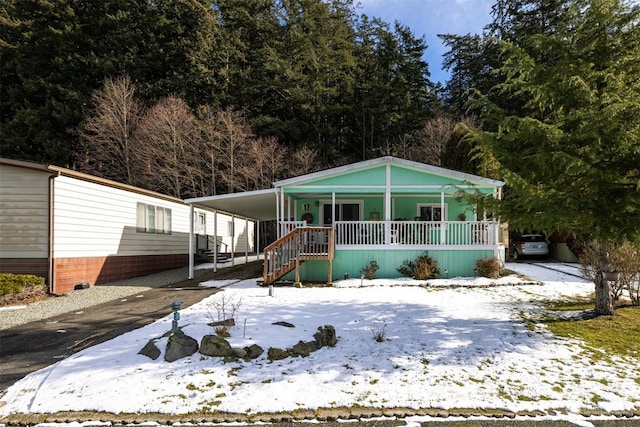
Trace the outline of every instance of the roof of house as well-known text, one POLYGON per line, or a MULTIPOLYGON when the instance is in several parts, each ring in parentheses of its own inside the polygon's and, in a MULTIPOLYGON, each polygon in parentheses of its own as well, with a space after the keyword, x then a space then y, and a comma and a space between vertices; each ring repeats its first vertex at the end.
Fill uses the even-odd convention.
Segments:
POLYGON ((475 184, 479 184, 484 186, 499 187, 503 186, 504 182, 467 173, 407 160, 391 156, 385 156, 325 170, 287 179, 274 182, 275 188, 297 185, 307 182, 339 175, 356 171, 374 168, 383 165, 394 165, 427 173, 438 176, 447 177, 462 181, 466 181, 475 184))
POLYGON ((389 164, 441 177, 450 178, 457 182, 467 182, 472 186, 488 188, 497 188, 503 186, 504 182, 474 175, 388 156, 329 169, 274 182, 274 188, 268 189, 188 199, 184 202, 197 206, 221 210, 260 220, 271 220, 276 219, 276 213, 279 190, 285 187, 296 186, 323 179, 344 175, 350 173, 374 168, 389 164))

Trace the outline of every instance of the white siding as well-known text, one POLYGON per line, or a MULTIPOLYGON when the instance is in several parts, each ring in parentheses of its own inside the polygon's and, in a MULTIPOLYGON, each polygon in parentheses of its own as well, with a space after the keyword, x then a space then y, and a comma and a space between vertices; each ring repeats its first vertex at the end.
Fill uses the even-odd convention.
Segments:
MULTIPOLYGON (((244 253, 247 246, 245 229, 247 226, 244 218, 237 217, 233 218, 233 216, 222 212, 217 212, 217 223, 214 228, 214 212, 206 211, 206 224, 207 234, 211 236, 217 235, 222 241, 220 248, 220 252, 231 252, 232 248, 232 240, 234 245, 233 248, 236 253, 244 253), (234 220, 234 236, 231 236, 229 225, 234 220)), ((250 220, 248 223, 249 233, 249 241, 248 252, 252 252, 254 247, 254 238, 255 222, 250 220)))
POLYGON ((189 217, 189 206, 78 179, 62 176, 55 179, 54 200, 55 219, 54 224, 54 258, 103 256, 113 256, 154 255, 188 253, 189 217), (171 234, 158 234, 138 232, 136 226, 137 202, 171 209, 172 215, 171 234))
POLYGON ((49 214, 48 197, 49 173, 31 169, 6 165, 0 165, 0 255, 4 258, 46 258, 48 254, 48 222, 49 214))

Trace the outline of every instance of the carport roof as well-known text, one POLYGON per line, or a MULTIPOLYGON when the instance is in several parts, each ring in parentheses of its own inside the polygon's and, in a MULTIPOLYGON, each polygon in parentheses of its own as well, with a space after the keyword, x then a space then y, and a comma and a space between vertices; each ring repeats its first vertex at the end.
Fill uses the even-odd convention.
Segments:
POLYGON ((251 191, 196 198, 186 199, 185 202, 196 207, 215 210, 219 210, 257 220, 264 221, 273 220, 277 219, 276 214, 277 195, 275 187, 270 189, 251 191))

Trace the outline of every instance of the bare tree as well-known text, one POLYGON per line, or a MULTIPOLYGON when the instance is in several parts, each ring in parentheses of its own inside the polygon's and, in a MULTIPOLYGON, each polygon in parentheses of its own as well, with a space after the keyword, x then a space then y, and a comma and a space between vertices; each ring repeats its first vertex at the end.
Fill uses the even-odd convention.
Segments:
POLYGON ((145 116, 140 125, 138 139, 144 147, 142 157, 145 167, 144 171, 145 187, 180 198, 202 194, 202 175, 199 153, 202 147, 200 128, 196 118, 182 99, 171 96, 159 101, 145 116))
POLYGON ((292 177, 307 174, 319 170, 321 167, 318 160, 318 151, 305 146, 298 149, 290 149, 290 152, 288 156, 287 167, 283 169, 283 177, 292 177))
POLYGON ((593 240, 584 244, 582 252, 579 259, 583 276, 595 284, 595 313, 598 315, 610 315, 614 314, 613 301, 609 280, 607 280, 606 273, 612 271, 614 267, 612 264, 615 247, 613 243, 609 241, 603 241, 593 240))
POLYGON ((229 193, 246 188, 246 181, 239 174, 240 157, 244 155, 249 142, 256 137, 243 112, 237 111, 228 108, 224 110, 209 110, 201 115, 201 126, 206 126, 207 144, 208 149, 215 150, 216 157, 215 162, 218 169, 217 174, 226 186, 229 193))
POLYGON ((275 138, 258 138, 248 140, 243 150, 243 154, 237 167, 237 174, 245 181, 244 190, 255 190, 269 188, 273 182, 280 178, 284 167, 286 156, 286 149, 280 145, 275 138))
POLYGON ((446 116, 441 115, 437 117, 427 120, 421 130, 417 132, 414 143, 409 151, 411 160, 417 161, 437 166, 441 166, 446 147, 453 133, 455 126, 455 121, 446 116))
POLYGON ((143 114, 143 109, 140 103, 135 99, 135 86, 127 74, 119 77, 105 79, 102 89, 95 91, 91 98, 93 107, 90 115, 85 121, 80 132, 80 140, 79 151, 74 154, 78 162, 78 168, 85 172, 133 185, 137 184, 135 171, 138 163, 139 151, 134 139, 134 135, 143 114))

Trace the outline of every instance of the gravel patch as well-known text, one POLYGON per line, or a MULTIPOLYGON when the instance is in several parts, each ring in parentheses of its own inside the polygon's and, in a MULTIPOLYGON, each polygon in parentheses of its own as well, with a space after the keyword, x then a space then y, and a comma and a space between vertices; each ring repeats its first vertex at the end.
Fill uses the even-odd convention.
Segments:
MULTIPOLYGON (((75 290, 66 295, 53 297, 25 305, 4 307, 0 307, 0 331, 31 322, 44 320, 48 318, 71 312, 82 311, 92 306, 133 296, 149 290, 185 280, 188 275, 188 268, 181 268, 163 272, 91 287, 87 289, 75 290)), ((197 277, 204 274, 207 270, 196 270, 194 274, 197 277)))

